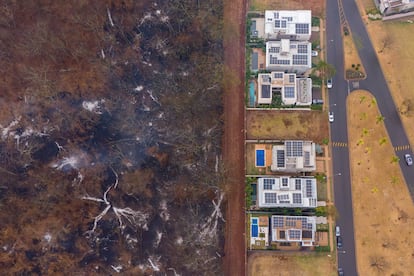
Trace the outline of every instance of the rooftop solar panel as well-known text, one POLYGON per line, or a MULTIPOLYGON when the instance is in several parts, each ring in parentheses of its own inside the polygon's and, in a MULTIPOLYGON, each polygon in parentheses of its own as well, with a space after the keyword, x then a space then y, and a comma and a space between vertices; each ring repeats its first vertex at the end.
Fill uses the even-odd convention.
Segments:
POLYGON ((269 85, 262 85, 261 88, 261 95, 262 93, 261 97, 264 98, 269 98, 271 97, 270 90, 271 86, 269 85))

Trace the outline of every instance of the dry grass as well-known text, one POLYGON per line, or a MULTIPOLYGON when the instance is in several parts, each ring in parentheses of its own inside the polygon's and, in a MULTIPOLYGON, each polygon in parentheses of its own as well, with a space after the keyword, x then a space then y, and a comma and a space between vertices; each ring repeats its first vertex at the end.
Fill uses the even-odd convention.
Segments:
POLYGON ((412 238, 414 223, 414 208, 398 164, 405 161, 395 159, 395 154, 384 126, 383 122, 378 122, 377 118, 380 114, 371 93, 359 91, 351 94, 347 99, 348 113, 349 145, 351 169, 355 233, 356 247, 358 259, 358 270, 361 275, 409 275, 414 269, 412 258, 414 242, 412 238), (378 270, 376 266, 371 265, 376 261, 382 264, 382 270, 378 270))
POLYGON ((347 36, 343 36, 344 56, 344 70, 355 69, 351 66, 353 65, 358 66, 356 65, 360 64, 359 71, 364 73, 365 75, 365 71, 362 63, 359 56, 357 48, 360 47, 358 38, 350 35, 345 35, 347 36))
POLYGON ((275 10, 279 9, 288 10, 295 10, 299 9, 312 10, 312 15, 317 16, 324 16, 324 12, 325 6, 324 1, 320 0, 292 0, 288 1, 284 0, 250 0, 250 5, 249 9, 252 10, 263 11, 267 9, 270 10, 275 10))
POLYGON ((284 255, 268 253, 260 253, 256 252, 249 257, 248 268, 248 276, 254 276, 258 275, 263 276, 268 276, 279 275, 283 276, 292 275, 327 275, 325 276, 336 275, 335 260, 334 256, 329 257, 326 253, 304 254, 288 254, 284 255))
POLYGON ((322 140, 329 137, 328 126, 327 113, 322 111, 311 111, 285 110, 281 111, 261 110, 250 110, 246 112, 246 119, 247 139, 277 139, 279 140, 292 139, 311 140, 317 143, 322 143, 322 140))

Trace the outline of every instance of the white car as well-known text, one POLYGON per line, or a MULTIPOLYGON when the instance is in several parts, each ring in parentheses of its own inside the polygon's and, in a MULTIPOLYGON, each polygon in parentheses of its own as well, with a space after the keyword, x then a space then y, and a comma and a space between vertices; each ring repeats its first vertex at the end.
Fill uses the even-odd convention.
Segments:
POLYGON ((331 78, 327 80, 327 87, 328 89, 332 88, 332 78, 331 78))
POLYGON ((406 163, 408 166, 412 166, 413 164, 413 160, 410 154, 405 154, 404 156, 406 163))
POLYGON ((317 57, 318 55, 318 51, 312 50, 311 53, 312 58, 313 57, 317 57))
POLYGON ((333 112, 329 112, 329 121, 330 123, 334 122, 334 113, 333 112))
POLYGON ((338 226, 336 226, 335 230, 337 238, 339 235, 340 237, 340 227, 338 226))

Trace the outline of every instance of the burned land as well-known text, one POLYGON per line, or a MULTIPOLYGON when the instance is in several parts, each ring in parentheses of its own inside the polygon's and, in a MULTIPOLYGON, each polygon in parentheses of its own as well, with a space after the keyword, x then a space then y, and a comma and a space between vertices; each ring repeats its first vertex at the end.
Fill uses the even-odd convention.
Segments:
POLYGON ((0 116, 0 267, 2 275, 107 275, 119 272, 128 275, 153 275, 157 273, 172 275, 218 275, 222 273, 224 219, 222 212, 224 193, 224 172, 221 155, 222 123, 222 61, 223 57, 222 34, 222 0, 114 1, 26 1, 0 0, 0 69, 1 73, 0 116))

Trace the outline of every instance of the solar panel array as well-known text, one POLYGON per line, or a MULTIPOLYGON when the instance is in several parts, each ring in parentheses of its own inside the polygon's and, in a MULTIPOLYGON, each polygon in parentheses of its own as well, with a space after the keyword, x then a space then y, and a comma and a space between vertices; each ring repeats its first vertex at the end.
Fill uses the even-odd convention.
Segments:
POLYGON ((311 230, 313 229, 313 225, 312 223, 308 223, 308 222, 307 218, 301 218, 302 222, 302 229, 305 230, 311 230))
POLYGON ((287 177, 283 177, 282 179, 281 177, 282 186, 284 186, 284 187, 288 186, 289 183, 289 179, 287 177))
POLYGON ((296 226, 296 222, 298 219, 299 218, 291 217, 286 217, 285 224, 286 222, 286 226, 290 227, 294 227, 296 226))
POLYGON ((269 52, 272 53, 279 53, 280 51, 280 47, 270 47, 269 52))
POLYGON ((275 216, 272 218, 273 222, 273 228, 283 228, 284 226, 284 219, 283 217, 279 217, 275 216))
POLYGON ((264 190, 272 190, 273 186, 275 183, 275 179, 271 178, 266 178, 264 179, 263 180, 263 185, 264 190))
POLYGON ((295 79, 295 75, 294 74, 290 74, 289 77, 289 81, 290 83, 294 83, 295 79))
POLYGON ((304 54, 308 53, 308 45, 306 44, 299 44, 297 47, 297 52, 300 53, 304 54))
POLYGON ((270 60, 269 58, 270 64, 286 65, 289 65, 290 64, 290 60, 280 59, 278 59, 278 58, 274 56, 270 56, 270 60))
POLYGON ((292 58, 292 63, 295 65, 307 65, 308 61, 308 56, 306 55, 293 55, 292 58))
POLYGON ((277 167, 281 168, 285 167, 285 151, 283 150, 277 150, 276 155, 277 153, 277 167))
POLYGON ((281 201, 289 201, 290 203, 289 198, 289 194, 281 194, 277 196, 278 200, 281 201))
POLYGON ((296 204, 302 204, 302 194, 300 193, 293 193, 293 203, 296 204))
POLYGON ((289 157, 299 157, 303 155, 303 141, 286 141, 286 155, 289 157))
POLYGON ((277 203, 277 194, 275 193, 267 193, 263 194, 265 195, 265 203, 277 203))
POLYGON ((295 91, 294 87, 285 87, 284 90, 284 97, 287 98, 295 98, 295 91))
POLYGON ((262 85, 261 88, 262 88, 261 91, 261 97, 264 98, 270 98, 271 94, 270 96, 270 85, 262 85))
POLYGON ((299 23, 295 24, 295 26, 296 34, 308 34, 309 32, 309 24, 303 23, 299 23))
POLYGON ((308 179, 306 181, 306 197, 312 197, 313 193, 312 194, 313 189, 312 180, 308 179))
POLYGON ((289 229, 291 230, 288 230, 289 239, 298 240, 302 239, 301 238, 301 230, 293 229, 289 229))
POLYGON ((302 180, 301 182, 301 179, 295 179, 295 190, 301 190, 302 185, 301 184, 302 180))
POLYGON ((282 79, 283 77, 283 73, 281 72, 275 72, 273 76, 275 77, 273 78, 282 79))

